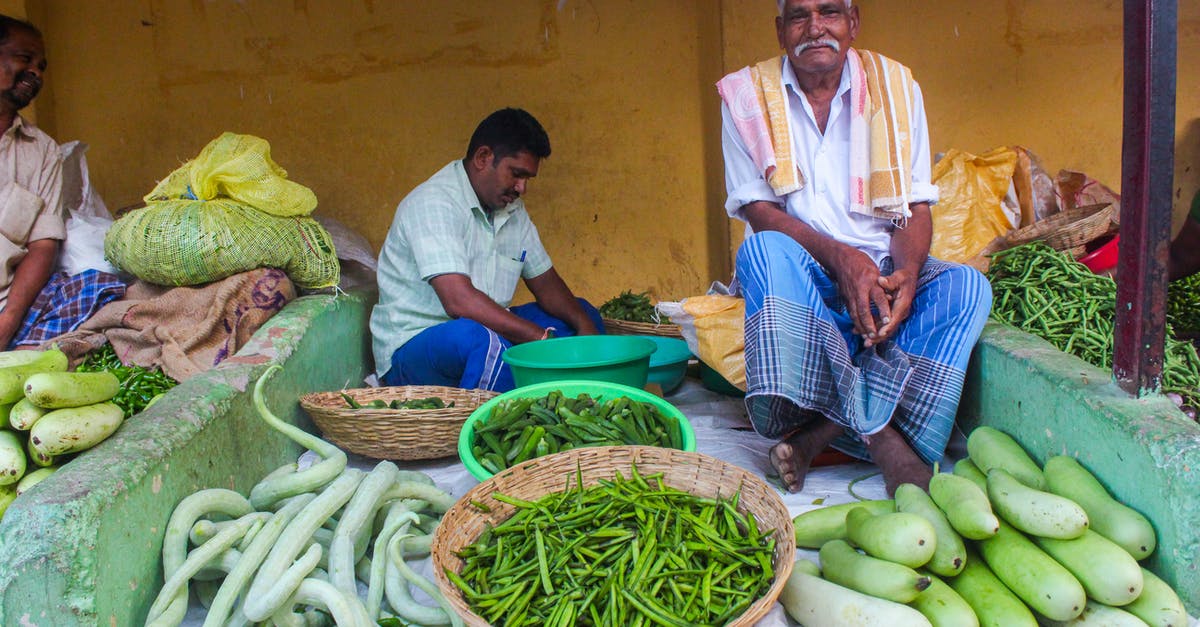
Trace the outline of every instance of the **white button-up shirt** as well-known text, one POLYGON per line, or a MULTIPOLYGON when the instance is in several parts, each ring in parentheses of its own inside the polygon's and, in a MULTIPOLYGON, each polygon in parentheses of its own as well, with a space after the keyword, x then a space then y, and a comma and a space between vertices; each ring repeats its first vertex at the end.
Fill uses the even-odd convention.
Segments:
POLYGON ((377 373, 381 378, 391 367, 391 358, 396 349, 426 328, 451 320, 429 281, 438 275, 454 273, 467 275, 474 286, 502 307, 509 307, 519 280, 537 277, 551 268, 552 263, 520 198, 490 214, 483 209, 460 160, 455 160, 416 187, 399 205, 380 254, 378 270, 379 301, 373 309, 369 322, 377 373))
MULTIPOLYGON (((745 220, 741 207, 756 201, 768 201, 784 206, 788 214, 801 220, 819 233, 863 251, 878 264, 889 255, 893 224, 888 220, 850 212, 850 147, 850 82, 848 69, 844 68, 837 94, 833 100, 825 132, 820 131, 813 109, 800 88, 789 60, 782 56, 783 70, 782 85, 787 97, 787 112, 793 145, 793 157, 805 176, 806 186, 781 198, 777 197, 753 161, 735 127, 727 106, 722 102, 722 146, 724 154, 727 195, 725 206, 730 217, 745 220)), ((929 137, 920 87, 915 83, 911 109, 912 203, 938 201, 938 188, 932 184, 929 137)), ((747 224, 747 236, 752 231, 747 224)))

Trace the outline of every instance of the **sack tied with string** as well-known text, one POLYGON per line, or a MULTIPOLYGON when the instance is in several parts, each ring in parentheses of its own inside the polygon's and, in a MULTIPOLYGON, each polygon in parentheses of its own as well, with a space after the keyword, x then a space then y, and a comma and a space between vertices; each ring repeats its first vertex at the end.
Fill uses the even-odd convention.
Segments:
POLYGON ((104 242, 105 257, 118 268, 148 282, 170 286, 194 285, 215 281, 256 268, 271 267, 282 269, 299 288, 319 289, 338 285, 340 268, 331 236, 311 215, 318 202, 310 189, 287 179, 286 172, 271 159, 269 143, 254 136, 225 133, 206 146, 198 156, 173 172, 145 197, 146 207, 129 212, 111 225, 104 242))

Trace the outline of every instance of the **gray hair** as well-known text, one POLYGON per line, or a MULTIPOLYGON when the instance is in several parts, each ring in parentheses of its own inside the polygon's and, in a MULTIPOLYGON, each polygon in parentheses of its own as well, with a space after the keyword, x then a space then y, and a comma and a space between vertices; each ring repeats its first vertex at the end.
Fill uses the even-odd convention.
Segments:
MULTIPOLYGON (((787 0, 777 0, 778 14, 782 17, 784 10, 787 0)), ((847 8, 851 7, 852 0, 845 0, 845 4, 847 8)))

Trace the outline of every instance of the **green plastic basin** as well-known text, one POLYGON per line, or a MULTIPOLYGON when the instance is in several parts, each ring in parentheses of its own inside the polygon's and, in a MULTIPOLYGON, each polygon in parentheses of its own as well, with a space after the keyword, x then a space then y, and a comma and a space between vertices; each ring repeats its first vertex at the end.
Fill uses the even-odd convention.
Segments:
POLYGON ((603 381, 585 380, 565 380, 561 381, 544 382, 522 387, 500 394, 476 408, 465 421, 459 435, 458 444, 459 457, 470 474, 481 482, 494 475, 477 461, 472 452, 472 445, 475 435, 475 426, 487 421, 496 405, 512 399, 544 397, 557 390, 567 397, 574 397, 582 393, 593 397, 599 402, 623 396, 636 401, 652 404, 665 416, 676 420, 680 428, 682 450, 692 452, 696 451, 696 439, 694 430, 684 413, 668 401, 643 389, 603 381))
POLYGON ((651 354, 657 349, 654 342, 639 336, 591 335, 549 339, 515 345, 502 352, 502 358, 511 368, 516 386, 520 387, 543 382, 569 380, 599 380, 641 388, 646 385, 651 354))
POLYGON ((689 361, 693 357, 686 341, 678 338, 658 336, 638 336, 653 341, 658 348, 650 357, 648 376, 648 382, 658 384, 662 389, 664 393, 670 393, 681 385, 686 375, 689 361))

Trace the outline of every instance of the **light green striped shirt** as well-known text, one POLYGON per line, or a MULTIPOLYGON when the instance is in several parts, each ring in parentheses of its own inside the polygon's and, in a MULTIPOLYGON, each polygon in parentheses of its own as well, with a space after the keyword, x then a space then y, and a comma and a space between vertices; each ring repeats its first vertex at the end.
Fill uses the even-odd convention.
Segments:
POLYGON ((435 276, 450 273, 467 274, 474 286, 504 308, 510 306, 518 280, 537 277, 551 268, 552 263, 520 198, 489 216, 471 186, 462 162, 456 159, 419 185, 400 202, 379 256, 378 273, 379 299, 370 316, 370 328, 377 374, 381 377, 391 368, 391 358, 396 349, 425 329, 450 320, 429 281, 435 276))

